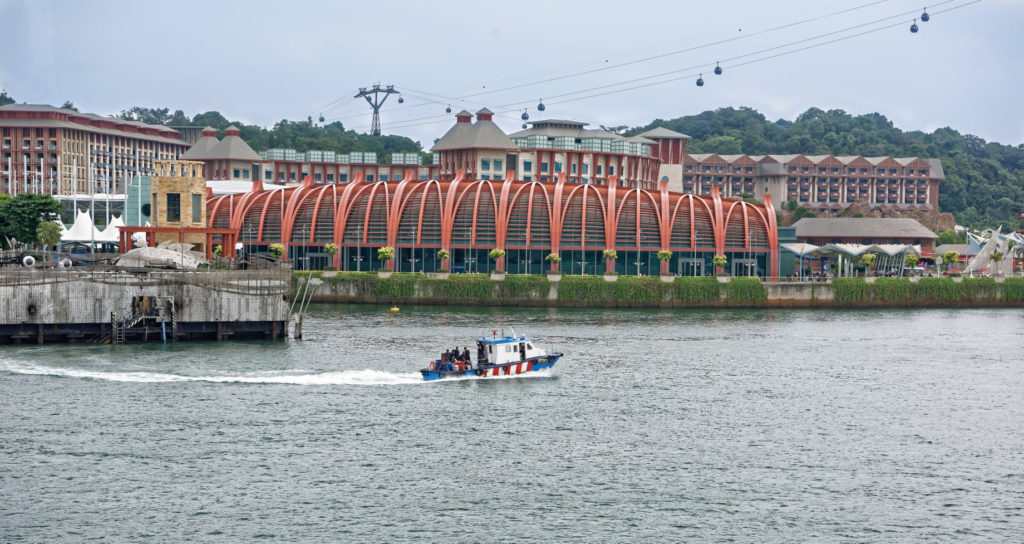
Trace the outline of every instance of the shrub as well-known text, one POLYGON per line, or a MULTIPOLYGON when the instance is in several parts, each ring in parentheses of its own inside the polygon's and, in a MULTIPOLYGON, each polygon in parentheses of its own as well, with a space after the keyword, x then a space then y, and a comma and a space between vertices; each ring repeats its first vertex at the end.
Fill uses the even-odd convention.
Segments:
POLYGON ((613 249, 605 249, 603 252, 604 259, 613 261, 617 259, 617 251, 613 249))
POLYGON ((716 278, 710 277, 676 277, 673 283, 675 298, 681 302, 689 304, 695 304, 716 301, 719 299, 722 285, 716 278))
POLYGON ((557 253, 553 252, 548 254, 545 258, 546 261, 553 264, 557 264, 561 262, 561 258, 557 253))
POLYGON ((723 255, 715 255, 712 260, 714 266, 719 268, 724 267, 727 263, 727 258, 723 255))
POLYGON ((660 250, 657 254, 658 259, 662 262, 666 262, 670 261, 673 255, 673 252, 669 250, 660 250))
POLYGON ((394 257, 394 248, 386 246, 378 249, 377 253, 377 257, 379 261, 391 261, 394 257))
POLYGON ((767 298, 767 291, 763 284, 758 278, 738 277, 733 277, 726 286, 727 290, 727 297, 730 302, 740 303, 764 302, 767 298))
POLYGON ((333 256, 338 253, 339 249, 338 246, 332 243, 328 243, 323 246, 323 251, 330 256, 334 257, 333 256))
POLYGON ((269 251, 272 257, 276 259, 280 259, 284 254, 285 250, 285 246, 280 243, 273 243, 269 245, 269 251))

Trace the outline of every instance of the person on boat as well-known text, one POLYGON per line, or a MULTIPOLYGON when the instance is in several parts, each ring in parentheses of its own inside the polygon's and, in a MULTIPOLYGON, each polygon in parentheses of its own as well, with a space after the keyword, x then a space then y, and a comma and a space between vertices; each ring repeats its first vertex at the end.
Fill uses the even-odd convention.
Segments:
POLYGON ((464 347, 462 354, 462 360, 468 364, 471 363, 471 357, 467 347, 464 346, 464 347))
POLYGON ((478 366, 482 365, 486 363, 486 356, 483 343, 481 342, 477 342, 477 360, 478 366))

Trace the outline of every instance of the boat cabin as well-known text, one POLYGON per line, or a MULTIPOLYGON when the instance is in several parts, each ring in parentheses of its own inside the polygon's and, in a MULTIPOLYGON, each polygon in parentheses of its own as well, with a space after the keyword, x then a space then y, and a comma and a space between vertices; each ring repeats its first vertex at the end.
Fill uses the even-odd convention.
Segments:
POLYGON ((521 361, 548 355, 545 351, 535 346, 531 340, 524 336, 517 337, 511 336, 506 336, 502 338, 477 338, 478 347, 482 346, 486 358, 487 364, 496 365, 521 361))

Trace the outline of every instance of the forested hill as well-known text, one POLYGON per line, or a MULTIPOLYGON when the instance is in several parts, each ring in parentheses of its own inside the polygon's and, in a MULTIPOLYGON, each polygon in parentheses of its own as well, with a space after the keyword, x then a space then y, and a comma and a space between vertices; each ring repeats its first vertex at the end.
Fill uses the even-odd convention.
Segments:
POLYGON ((648 125, 627 130, 627 134, 632 135, 660 126, 692 136, 687 145, 688 153, 847 155, 941 158, 946 178, 940 186, 940 210, 954 213, 958 224, 979 228, 1003 225, 1005 230, 1016 226, 1015 216, 1024 206, 1024 144, 1012 146, 986 141, 976 136, 962 134, 950 128, 939 129, 929 134, 919 131, 902 131, 884 116, 877 113, 853 116, 841 110, 808 109, 794 121, 768 121, 761 113, 749 108, 725 108, 670 120, 656 120, 648 125))
POLYGON ((231 125, 239 127, 241 136, 255 151, 272 148, 291 148, 299 151, 324 150, 346 153, 352 151, 365 151, 376 152, 382 159, 395 152, 422 152, 421 144, 403 136, 374 136, 347 130, 340 121, 322 125, 316 124, 311 117, 301 121, 282 120, 268 130, 258 126, 230 121, 217 111, 197 114, 190 118, 181 109, 171 113, 168 108, 154 108, 134 107, 120 113, 118 117, 157 125, 176 126, 210 126, 221 131, 231 125))

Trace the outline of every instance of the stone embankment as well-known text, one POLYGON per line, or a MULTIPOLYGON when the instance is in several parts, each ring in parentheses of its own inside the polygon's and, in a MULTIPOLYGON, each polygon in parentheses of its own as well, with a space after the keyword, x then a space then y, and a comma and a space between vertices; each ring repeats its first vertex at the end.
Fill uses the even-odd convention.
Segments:
POLYGON ((384 304, 495 305, 560 307, 713 308, 838 308, 869 307, 994 307, 1003 306, 1024 307, 1024 278, 843 278, 828 282, 762 282, 756 278, 595 276, 508 275, 499 277, 477 274, 430 275, 407 273, 381 274, 362 272, 320 273, 295 272, 293 291, 303 284, 309 274, 324 280, 311 299, 316 302, 384 304))

